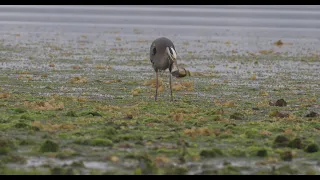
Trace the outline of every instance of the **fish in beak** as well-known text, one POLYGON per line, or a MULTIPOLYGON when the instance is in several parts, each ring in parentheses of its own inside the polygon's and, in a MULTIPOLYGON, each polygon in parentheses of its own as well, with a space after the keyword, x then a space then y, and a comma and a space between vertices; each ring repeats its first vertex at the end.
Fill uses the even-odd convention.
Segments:
POLYGON ((177 56, 176 52, 173 47, 167 47, 166 49, 166 53, 167 53, 170 59, 171 60, 173 61, 171 73, 172 75, 178 78, 184 77, 189 75, 190 77, 190 72, 183 68, 182 69, 184 70, 180 71, 177 63, 177 56))
POLYGON ((180 68, 180 70, 174 71, 172 73, 173 76, 177 78, 183 78, 181 77, 191 76, 191 75, 190 71, 189 71, 184 68, 180 68))

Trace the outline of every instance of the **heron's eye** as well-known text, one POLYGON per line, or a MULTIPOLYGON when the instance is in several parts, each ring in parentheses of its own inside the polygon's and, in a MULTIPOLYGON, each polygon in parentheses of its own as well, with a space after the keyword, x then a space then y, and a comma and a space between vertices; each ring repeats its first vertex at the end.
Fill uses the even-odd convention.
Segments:
POLYGON ((153 51, 153 55, 157 54, 156 53, 156 48, 154 46, 153 51))

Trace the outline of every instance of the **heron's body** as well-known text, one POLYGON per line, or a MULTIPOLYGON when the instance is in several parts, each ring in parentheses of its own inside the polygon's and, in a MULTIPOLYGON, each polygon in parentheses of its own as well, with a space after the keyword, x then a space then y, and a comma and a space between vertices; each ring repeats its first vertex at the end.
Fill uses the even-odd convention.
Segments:
POLYGON ((167 47, 173 47, 174 51, 175 49, 173 42, 169 39, 164 37, 162 37, 153 41, 153 42, 150 48, 150 60, 152 64, 152 66, 156 72, 159 71, 164 71, 168 68, 170 73, 172 69, 172 67, 173 61, 170 61, 169 57, 164 56, 166 48, 167 47))
POLYGON ((158 90, 158 73, 167 70, 165 69, 169 69, 170 77, 170 82, 171 101, 173 100, 172 95, 172 90, 171 81, 172 77, 171 73, 173 69, 178 69, 176 61, 176 53, 175 48, 173 43, 170 39, 163 37, 162 37, 153 41, 150 48, 150 60, 152 64, 152 66, 156 73, 156 91, 155 100, 157 100, 158 90))

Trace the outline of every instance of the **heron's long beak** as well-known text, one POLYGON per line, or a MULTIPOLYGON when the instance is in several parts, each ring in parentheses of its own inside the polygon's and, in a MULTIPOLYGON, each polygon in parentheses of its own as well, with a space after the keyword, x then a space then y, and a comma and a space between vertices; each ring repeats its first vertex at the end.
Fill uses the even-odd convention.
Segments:
POLYGON ((166 52, 171 60, 173 61, 172 70, 172 72, 177 71, 179 71, 179 68, 177 64, 177 55, 175 51, 172 47, 167 47, 166 50, 166 52))

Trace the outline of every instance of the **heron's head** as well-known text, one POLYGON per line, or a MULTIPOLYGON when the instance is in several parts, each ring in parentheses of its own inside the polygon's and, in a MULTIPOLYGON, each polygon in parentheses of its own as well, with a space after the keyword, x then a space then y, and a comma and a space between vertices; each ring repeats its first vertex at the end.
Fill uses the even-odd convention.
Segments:
POLYGON ((177 56, 176 52, 173 47, 166 47, 166 52, 171 60, 174 62, 176 62, 177 56))
POLYGON ((179 71, 179 68, 177 64, 177 56, 176 52, 173 47, 166 47, 166 51, 165 52, 168 56, 171 61, 173 62, 172 65, 172 71, 179 71))

